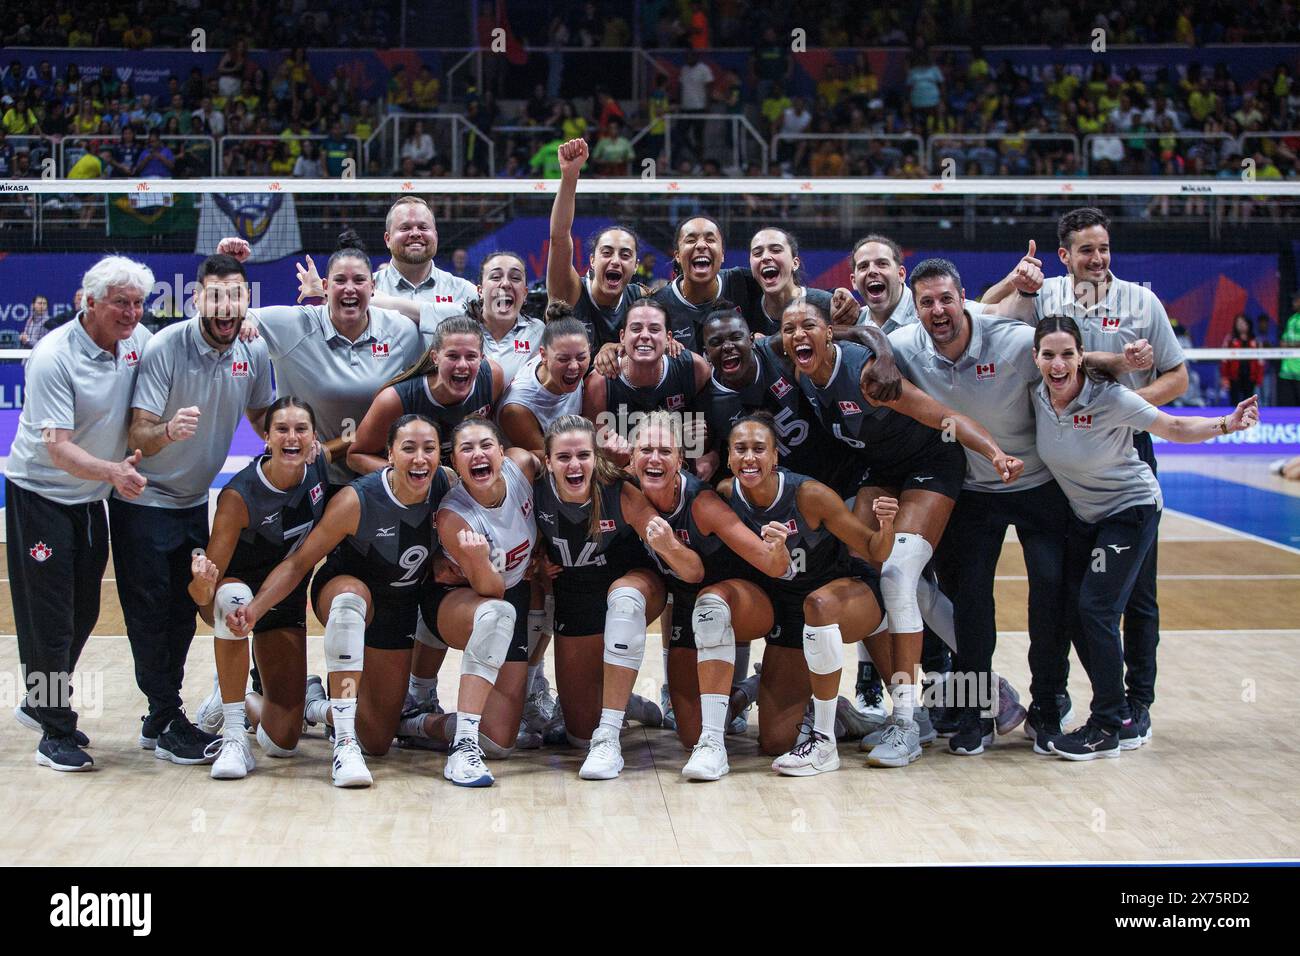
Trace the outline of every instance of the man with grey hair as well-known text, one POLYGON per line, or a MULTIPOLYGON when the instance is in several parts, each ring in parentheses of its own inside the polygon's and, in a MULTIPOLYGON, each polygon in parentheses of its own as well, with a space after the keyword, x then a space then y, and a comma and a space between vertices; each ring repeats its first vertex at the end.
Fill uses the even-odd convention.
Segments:
POLYGON ((85 309, 39 342, 26 367, 26 398, 6 469, 6 548, 18 646, 28 696, 13 712, 20 723, 43 733, 36 754, 37 764, 66 772, 92 769, 87 737, 77 729, 77 716, 71 707, 71 674, 99 615, 101 583, 107 563, 109 547, 105 501, 112 490, 125 499, 136 499, 148 484, 136 467, 142 457, 139 449, 127 456, 129 409, 142 353, 151 334, 139 323, 155 280, 150 268, 121 256, 107 256, 95 264, 83 278, 85 309))

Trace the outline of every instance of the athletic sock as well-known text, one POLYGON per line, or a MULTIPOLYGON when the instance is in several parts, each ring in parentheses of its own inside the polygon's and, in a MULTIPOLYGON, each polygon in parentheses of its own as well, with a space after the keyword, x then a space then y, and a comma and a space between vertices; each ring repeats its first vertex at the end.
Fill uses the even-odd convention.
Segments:
POLYGON ((858 642, 857 647, 858 661, 864 663, 871 663, 871 658, 869 652, 866 646, 865 642, 858 642))
POLYGON ((838 699, 834 698, 827 700, 823 700, 813 697, 814 715, 814 731, 832 740, 835 740, 835 722, 838 699))
POLYGON ((224 719, 223 736, 244 735, 246 713, 245 704, 243 700, 233 703, 222 703, 222 710, 224 719))
POLYGON ((668 676, 669 648, 667 647, 663 647, 661 653, 663 669, 663 682, 666 687, 669 681, 668 676))
POLYGON ((326 721, 331 708, 331 702, 327 699, 321 699, 307 702, 304 713, 305 719, 313 723, 321 723, 326 721))
POLYGON ((356 698, 335 698, 330 700, 330 708, 333 719, 336 745, 346 738, 355 737, 355 726, 356 698))
POLYGON ((895 718, 900 721, 912 721, 916 700, 916 685, 899 683, 890 690, 894 706, 893 713, 895 718))
POLYGON ((748 676, 750 656, 750 643, 741 643, 736 645, 733 675, 733 686, 737 685, 748 676))
POLYGON ((425 714, 417 714, 417 715, 401 719, 398 726, 397 735, 404 737, 412 737, 428 739, 428 735, 425 731, 425 714))
POLYGON ((419 703, 423 703, 429 696, 429 691, 436 690, 438 678, 436 675, 432 677, 421 677, 411 674, 408 680, 408 694, 419 703))
POLYGON ((700 694, 703 733, 710 734, 720 741, 723 737, 729 706, 729 695, 723 694, 700 694))
POLYGON ((599 727, 613 731, 617 736, 621 731, 625 712, 619 710, 608 708, 603 708, 601 712, 599 727))
POLYGON ((458 711, 456 715, 456 728, 453 746, 458 745, 463 741, 467 740, 477 744, 479 739, 479 728, 481 720, 481 715, 458 711))

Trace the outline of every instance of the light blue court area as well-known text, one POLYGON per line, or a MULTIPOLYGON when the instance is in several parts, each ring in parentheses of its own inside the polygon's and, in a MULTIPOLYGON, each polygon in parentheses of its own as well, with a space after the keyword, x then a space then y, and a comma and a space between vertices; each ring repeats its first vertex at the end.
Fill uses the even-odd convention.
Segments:
POLYGON ((1273 492, 1193 472, 1178 472, 1162 469, 1159 478, 1167 508, 1223 525, 1233 529, 1293 548, 1300 548, 1300 498, 1273 492))

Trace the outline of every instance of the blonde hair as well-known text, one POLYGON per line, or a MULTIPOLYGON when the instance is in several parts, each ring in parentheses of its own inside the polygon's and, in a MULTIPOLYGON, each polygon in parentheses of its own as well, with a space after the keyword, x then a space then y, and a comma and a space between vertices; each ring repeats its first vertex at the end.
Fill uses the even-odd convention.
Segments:
POLYGON ((593 539, 599 534, 602 515, 601 491, 626 475, 609 458, 597 442, 596 429, 590 420, 580 415, 570 414, 557 418, 548 426, 544 435, 544 451, 549 463, 553 440, 560 435, 571 432, 582 432, 590 437, 595 457, 592 479, 590 483, 588 500, 591 508, 588 530, 589 537, 593 539))
POLYGON ((682 427, 680 419, 676 414, 663 410, 656 410, 646 414, 634 427, 629 438, 629 443, 635 452, 636 444, 643 432, 656 428, 664 430, 671 436, 672 444, 680 461, 685 458, 682 443, 682 427))

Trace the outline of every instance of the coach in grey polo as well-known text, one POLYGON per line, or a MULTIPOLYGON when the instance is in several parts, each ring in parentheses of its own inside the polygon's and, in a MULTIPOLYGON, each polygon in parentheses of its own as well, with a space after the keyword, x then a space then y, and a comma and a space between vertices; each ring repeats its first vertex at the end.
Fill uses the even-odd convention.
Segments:
POLYGON ((139 322, 155 279, 145 265, 117 256, 101 259, 84 276, 86 308, 71 321, 45 336, 32 352, 26 367, 26 396, 6 468, 5 515, 9 580, 19 652, 27 696, 15 712, 20 722, 43 731, 36 761, 59 770, 84 770, 93 766, 69 700, 71 674, 99 615, 101 584, 110 551, 104 501, 114 488, 133 496, 145 485, 127 454, 129 406, 142 354, 151 335, 139 322))
MULTIPOLYGON (((398 313, 372 307, 368 310, 368 322, 356 339, 349 339, 331 321, 328 304, 295 306, 273 306, 248 310, 266 343, 275 371, 279 394, 293 395, 311 404, 316 414, 318 437, 337 452, 345 450, 342 439, 349 439, 370 406, 376 393, 390 380, 419 360, 424 352, 415 323, 398 313)), ((342 463, 343 454, 336 454, 329 470, 332 484, 346 484, 356 475, 342 463)))
POLYGON ((435 328, 447 317, 464 314, 464 306, 479 295, 474 283, 439 269, 433 260, 437 250, 438 236, 432 211, 424 200, 413 196, 403 196, 392 205, 386 216, 384 240, 392 258, 373 275, 375 293, 414 300, 422 304, 419 326, 426 348, 435 328))
MULTIPOLYGON (((945 588, 953 601, 960 674, 976 681, 981 708, 993 708, 998 699, 991 672, 996 636, 994 585, 997 565, 1008 525, 1016 527, 1028 573, 1031 686, 1036 718, 1060 719, 1056 695, 1065 693, 1067 646, 1060 639, 1065 534, 1069 521, 1068 503, 1038 453, 1031 392, 1042 379, 1033 357, 1033 329, 1016 319, 971 314, 965 305, 960 276, 951 261, 931 258, 916 265, 909 278, 919 320, 888 335, 895 361, 903 375, 933 398, 985 426, 1005 452, 1024 461, 1023 473, 1013 484, 1004 484, 986 459, 967 452, 968 474, 936 557, 945 588)), ((981 726, 979 711, 967 706, 949 748, 959 753, 978 752, 992 721, 981 726)))
POLYGON ((186 657, 196 630, 196 608, 188 594, 193 550, 208 545, 208 490, 223 466, 240 419, 247 415, 260 431, 262 411, 274 400, 266 343, 238 340, 248 296, 244 267, 226 255, 207 258, 198 268, 197 316, 161 329, 145 348, 132 402, 131 440, 146 453, 140 468, 149 485, 135 502, 113 497, 109 504, 118 592, 134 659, 137 684, 149 702, 141 737, 142 744, 179 763, 207 763, 205 748, 211 740, 182 715, 181 688, 186 657))

